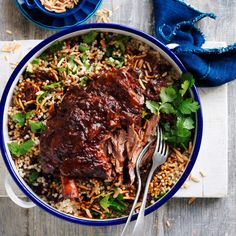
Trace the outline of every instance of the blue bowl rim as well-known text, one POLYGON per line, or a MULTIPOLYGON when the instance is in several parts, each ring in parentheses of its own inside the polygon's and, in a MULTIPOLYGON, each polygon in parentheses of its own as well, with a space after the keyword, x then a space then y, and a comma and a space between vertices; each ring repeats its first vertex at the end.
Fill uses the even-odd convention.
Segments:
MULTIPOLYGON (((13 167, 10 162, 10 157, 8 157, 5 144, 3 130, 3 121, 4 109, 6 102, 7 96, 10 89, 14 80, 22 68, 32 56, 36 53, 43 47, 55 40, 70 33, 81 30, 98 28, 101 29, 114 29, 126 31, 137 35, 151 42, 157 46, 165 52, 177 65, 183 73, 187 71, 181 62, 175 54, 163 44, 155 38, 139 30, 135 29, 125 26, 117 24, 107 23, 95 23, 91 24, 87 24, 73 27, 59 32, 49 37, 40 43, 31 50, 21 61, 15 69, 9 79, 2 96, 0 107, 0 146, 3 158, 6 165, 12 177, 18 186, 29 199, 33 201, 35 204, 43 209, 47 212, 55 216, 68 221, 85 225, 98 226, 104 226, 121 224, 126 222, 127 217, 117 218, 113 219, 99 220, 90 220, 78 218, 69 215, 61 212, 48 205, 39 198, 30 193, 18 177, 13 167)), ((188 164, 184 172, 180 178, 170 191, 155 203, 147 208, 146 207, 145 213, 146 215, 152 212, 157 209, 170 199, 180 188, 185 181, 189 175, 196 161, 200 147, 201 143, 203 127, 203 123, 202 112, 201 107, 197 113, 197 121, 198 131, 196 135, 196 141, 192 155, 191 159, 188 164)), ((200 103, 200 101, 195 85, 191 89, 194 99, 200 103)), ((136 213, 132 218, 132 221, 138 217, 136 213)))
MULTIPOLYGON (((69 28, 77 26, 85 22, 91 18, 95 13, 101 5, 101 4, 103 0, 98 0, 94 9, 91 13, 86 16, 83 20, 79 21, 76 23, 72 25, 56 26, 54 26, 46 25, 40 22, 35 20, 31 17, 30 13, 29 13, 19 4, 18 0, 15 0, 16 7, 17 7, 24 17, 34 25, 43 29, 52 30, 56 30, 56 31, 60 30, 64 30, 69 28)), ((50 17, 52 17, 51 15, 50 17)))

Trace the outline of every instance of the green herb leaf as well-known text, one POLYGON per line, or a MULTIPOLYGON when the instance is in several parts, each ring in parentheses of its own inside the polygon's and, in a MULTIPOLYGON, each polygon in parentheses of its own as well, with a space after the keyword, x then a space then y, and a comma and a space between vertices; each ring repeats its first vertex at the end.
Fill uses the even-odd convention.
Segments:
POLYGON ((106 212, 105 214, 108 219, 111 215, 109 212, 106 212))
POLYGON ((91 212, 92 216, 96 217, 95 218, 101 215, 100 214, 100 213, 97 212, 93 210, 89 211, 91 212))
POLYGON ((99 202, 102 208, 106 209, 105 210, 110 207, 110 202, 109 201, 110 195, 108 194, 104 196, 99 202))
POLYGON ((156 114, 159 113, 159 107, 160 107, 158 103, 154 101, 148 100, 147 99, 145 103, 146 105, 146 106, 151 112, 152 113, 156 114))
POLYGON ((123 65, 124 61, 124 57, 122 55, 121 57, 115 58, 118 62, 119 60, 119 64, 115 64, 116 69, 117 68, 121 68, 123 65))
POLYGON ((79 47, 79 51, 84 53, 85 52, 89 49, 88 45, 84 43, 80 43, 79 47))
POLYGON ((122 35, 118 35, 116 38, 114 43, 116 48, 120 48, 121 52, 124 53, 125 51, 125 45, 128 41, 130 37, 128 36, 122 35))
POLYGON ((178 137, 187 138, 191 136, 191 134, 190 130, 194 128, 193 123, 194 123, 192 119, 190 118, 179 117, 177 118, 176 127, 176 134, 178 137))
POLYGON ((166 192, 162 192, 154 199, 157 200, 161 198, 165 195, 166 195, 166 192))
POLYGON ((124 53, 125 51, 125 46, 123 42, 119 41, 115 41, 115 46, 116 48, 120 48, 121 52, 124 53))
POLYGON ((179 105, 179 109, 182 114, 190 114, 196 112, 199 108, 200 107, 198 103, 191 98, 188 98, 188 99, 181 101, 183 102, 179 105))
POLYGON ((90 31, 89 33, 82 36, 83 42, 89 45, 91 45, 95 40, 98 35, 98 32, 96 31, 90 31))
POLYGON ((40 59, 35 59, 30 63, 33 64, 39 64, 40 63, 40 59))
POLYGON ((122 211, 126 209, 127 209, 127 205, 123 202, 123 196, 124 195, 120 194, 116 197, 118 198, 114 198, 112 197, 110 201, 110 206, 113 210, 118 211, 122 211))
POLYGON ((194 128, 194 122, 192 118, 190 117, 186 117, 188 118, 179 118, 177 121, 177 128, 178 126, 178 121, 180 121, 183 128, 190 130, 194 128))
POLYGON ((20 127, 24 126, 26 118, 24 113, 16 113, 16 114, 12 116, 12 118, 13 122, 14 122, 20 126, 20 127))
POLYGON ((27 141, 20 144, 20 149, 19 147, 20 153, 21 155, 25 155, 34 145, 35 144, 33 140, 29 139, 31 140, 27 140, 27 141))
POLYGON ((43 122, 42 121, 34 122, 30 121, 29 124, 30 128, 33 133, 41 133, 45 130, 45 126, 43 122))
POLYGON ((76 63, 74 62, 75 56, 74 55, 70 57, 68 61, 68 62, 70 65, 72 69, 76 66, 76 63))
POLYGON ((145 118, 146 114, 147 116, 147 113, 144 109, 144 111, 142 111, 141 116, 142 119, 145 118))
POLYGON ((63 72, 66 71, 66 68, 57 68, 58 73, 59 72, 63 72))
POLYGON ((10 152, 11 152, 12 155, 18 156, 25 155, 34 145, 35 144, 33 140, 29 140, 25 142, 24 142, 20 144, 19 144, 15 141, 14 141, 10 143, 8 143, 8 147, 10 152))
POLYGON ((55 82, 57 83, 53 83, 49 85, 46 85, 42 88, 45 90, 52 90, 58 87, 60 87, 61 83, 62 82, 55 82))
POLYGON ((162 103, 160 106, 159 111, 163 113, 170 114, 175 114, 176 112, 173 106, 169 103, 162 103))
POLYGON ((32 111, 26 112, 25 116, 26 120, 30 119, 33 115, 34 117, 35 112, 33 109, 32 111))
POLYGON ((110 46, 106 48, 105 56, 109 58, 110 57, 112 57, 113 52, 114 48, 110 46))
POLYGON ((47 92, 44 92, 44 93, 37 95, 36 99, 36 103, 38 104, 42 104, 41 103, 43 99, 47 94, 47 92))
POLYGON ((62 50, 62 49, 64 45, 64 43, 60 41, 57 41, 55 42, 51 45, 49 49, 50 53, 55 53, 62 50))
POLYGON ((32 170, 30 175, 29 176, 29 183, 32 184, 36 181, 39 175, 39 174, 36 170, 32 170))
POLYGON ((19 151, 19 144, 18 143, 14 141, 15 142, 8 143, 8 146, 10 153, 16 156, 20 156, 19 151))
POLYGON ((85 76, 80 80, 79 85, 83 87, 87 86, 87 83, 89 79, 87 76, 85 76))
POLYGON ((182 82, 180 91, 179 91, 182 97, 184 96, 187 90, 193 86, 195 80, 194 79, 192 75, 193 74, 188 73, 184 73, 186 74, 183 74, 181 78, 183 82, 182 82))
POLYGON ((191 130, 194 129, 194 121, 192 117, 192 113, 196 112, 199 108, 199 104, 190 97, 185 100, 184 96, 189 88, 193 85, 194 81, 193 76, 189 74, 183 74, 181 78, 182 82, 180 86, 173 85, 169 87, 162 88, 160 94, 161 102, 147 100, 146 103, 147 108, 153 113, 161 113, 172 114, 172 118, 171 122, 162 123, 164 122, 161 119, 161 124, 163 128, 164 134, 164 139, 169 143, 175 146, 181 146, 186 149, 192 134, 191 130))
POLYGON ((172 87, 165 87, 167 88, 162 88, 160 94, 161 101, 164 103, 169 102, 173 102, 176 97, 176 92, 174 88, 172 87))
POLYGON ((88 58, 86 54, 84 52, 81 56, 81 59, 85 67, 88 69, 90 68, 90 65, 87 60, 88 58))
POLYGON ((63 55, 62 55, 56 60, 59 62, 66 57, 63 55))
POLYGON ((123 202, 123 195, 121 194, 118 195, 117 198, 113 198, 110 194, 105 195, 99 202, 100 204, 105 210, 109 208, 110 208, 116 211, 122 211, 126 209, 127 209, 127 205, 123 202))

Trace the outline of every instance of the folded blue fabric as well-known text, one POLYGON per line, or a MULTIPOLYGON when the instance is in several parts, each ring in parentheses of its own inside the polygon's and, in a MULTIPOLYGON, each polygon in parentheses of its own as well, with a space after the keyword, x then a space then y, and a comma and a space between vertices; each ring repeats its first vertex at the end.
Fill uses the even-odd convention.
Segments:
POLYGON ((180 45, 174 49, 175 54, 178 56, 189 72, 190 72, 195 76, 197 85, 202 86, 217 86, 229 82, 236 78, 236 43, 225 48, 211 49, 203 49, 202 46, 205 41, 203 34, 195 25, 196 22, 205 17, 215 18, 216 16, 211 13, 204 13, 196 10, 182 1, 178 0, 154 0, 155 22, 155 31, 157 39, 158 39, 165 44, 175 43, 180 45))

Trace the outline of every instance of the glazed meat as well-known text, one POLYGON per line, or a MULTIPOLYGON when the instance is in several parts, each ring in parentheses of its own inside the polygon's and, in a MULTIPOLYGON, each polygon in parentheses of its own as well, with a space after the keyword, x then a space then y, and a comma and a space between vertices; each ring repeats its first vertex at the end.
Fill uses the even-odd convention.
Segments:
POLYGON ((156 126, 158 120, 155 116, 145 130, 142 128, 141 119, 141 114, 144 108, 144 98, 136 74, 123 69, 106 72, 90 81, 87 87, 83 88, 76 86, 70 87, 58 109, 56 109, 47 123, 46 129, 40 138, 41 163, 44 172, 74 178, 99 178, 107 181, 111 181, 117 178, 119 183, 123 183, 124 169, 127 168, 131 184, 135 178, 134 170, 137 157, 143 147, 151 136, 156 135, 152 128, 156 126))

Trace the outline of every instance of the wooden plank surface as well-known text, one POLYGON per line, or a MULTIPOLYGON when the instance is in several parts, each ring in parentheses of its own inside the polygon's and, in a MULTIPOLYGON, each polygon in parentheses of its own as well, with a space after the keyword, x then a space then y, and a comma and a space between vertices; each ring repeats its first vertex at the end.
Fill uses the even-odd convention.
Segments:
MULTIPOLYGON (((207 199, 198 200, 192 205, 187 205, 187 199, 173 199, 154 213, 148 216, 146 223, 146 235, 171 236, 180 236, 184 235, 191 236, 236 236, 236 163, 235 159, 236 127, 235 123, 236 111, 236 82, 229 83, 228 93, 229 105, 228 110, 229 132, 229 193, 227 198, 219 200, 211 199, 207 199), (167 218, 170 222, 171 226, 167 227, 166 222, 167 218)), ((123 226, 99 227, 95 228, 77 225, 62 221, 47 214, 38 208, 27 210, 20 209, 9 200, 4 198, 0 198, 0 235, 6 236, 17 235, 27 236, 56 235, 62 236, 67 235, 97 235, 120 235, 123 226)), ((188 2, 202 10, 207 11, 213 11, 218 14, 218 18, 215 23, 211 20, 203 20, 200 25, 203 27, 208 40, 224 41, 231 43, 236 41, 236 31, 235 27, 236 21, 236 0, 211 0, 199 1, 189 0, 188 2)), ((27 22, 19 13, 14 5, 13 1, 0 0, 0 5, 1 19, 0 24, 1 28, 0 35, 0 40, 25 39, 42 39, 52 34, 52 32, 39 29, 27 22), (12 36, 5 33, 6 29, 12 30, 15 34, 12 36)), ((153 23, 151 9, 151 0, 140 0, 138 4, 136 0, 104 0, 103 6, 110 9, 120 4, 120 8, 114 13, 112 21, 121 23, 138 28, 152 34, 153 23)))

